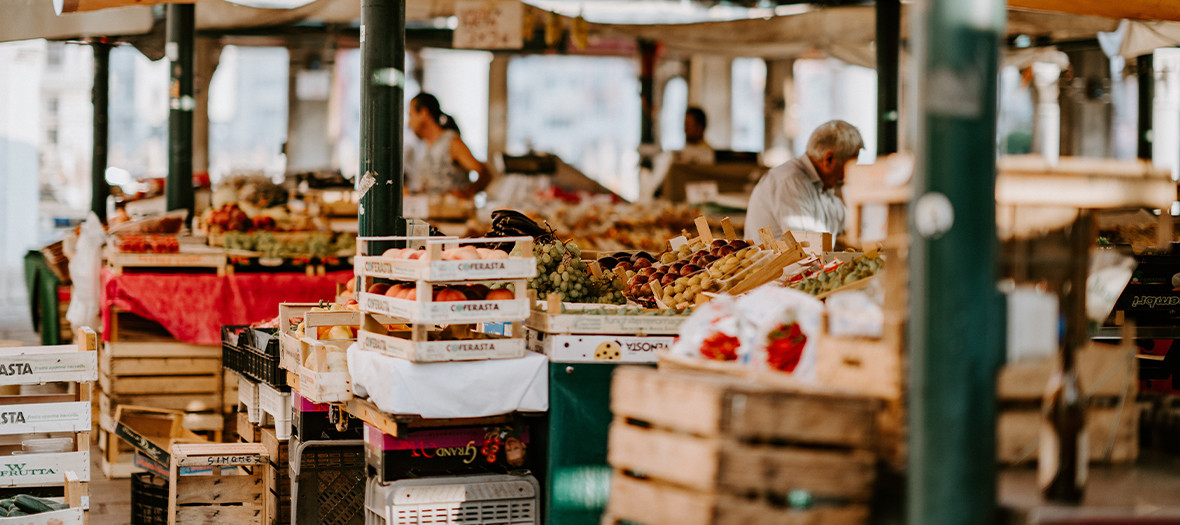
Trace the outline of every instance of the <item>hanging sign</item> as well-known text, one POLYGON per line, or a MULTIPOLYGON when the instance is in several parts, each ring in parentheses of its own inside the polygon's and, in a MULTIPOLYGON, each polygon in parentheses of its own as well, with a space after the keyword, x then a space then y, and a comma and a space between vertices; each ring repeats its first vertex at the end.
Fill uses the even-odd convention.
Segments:
POLYGON ((523 44, 522 34, 523 6, 519 1, 477 0, 460 0, 455 2, 455 13, 458 20, 453 39, 453 47, 460 49, 520 49, 523 44))

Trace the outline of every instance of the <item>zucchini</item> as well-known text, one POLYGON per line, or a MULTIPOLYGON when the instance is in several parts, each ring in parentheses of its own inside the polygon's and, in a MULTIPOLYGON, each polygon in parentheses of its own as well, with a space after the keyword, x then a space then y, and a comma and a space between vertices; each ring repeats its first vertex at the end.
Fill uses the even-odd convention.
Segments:
POLYGON ((11 511, 8 515, 8 517, 12 517, 23 516, 29 515, 29 513, 24 512, 19 509, 16 509, 11 511))
POLYGON ((46 501, 39 498, 23 494, 15 496, 14 500, 17 508, 29 514, 36 514, 55 510, 48 505, 46 501))
POLYGON ((9 508, 0 506, 0 517, 8 517, 9 515, 9 508))

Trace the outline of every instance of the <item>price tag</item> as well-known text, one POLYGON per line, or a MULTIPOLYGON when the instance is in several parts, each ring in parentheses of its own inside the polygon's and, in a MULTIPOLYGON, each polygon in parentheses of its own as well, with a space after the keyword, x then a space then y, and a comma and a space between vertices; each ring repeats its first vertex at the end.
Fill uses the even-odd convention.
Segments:
POLYGON ((429 217, 429 197, 417 195, 418 196, 403 196, 403 216, 409 218, 416 218, 425 219, 429 217))
POLYGON ((717 182, 713 181, 708 181, 704 182, 685 183, 686 202, 689 204, 698 204, 712 202, 719 194, 717 182))
POLYGON ((520 49, 523 45, 522 25, 523 9, 521 2, 511 1, 483 0, 461 0, 455 2, 455 14, 458 22, 453 35, 453 47, 459 49, 520 49))

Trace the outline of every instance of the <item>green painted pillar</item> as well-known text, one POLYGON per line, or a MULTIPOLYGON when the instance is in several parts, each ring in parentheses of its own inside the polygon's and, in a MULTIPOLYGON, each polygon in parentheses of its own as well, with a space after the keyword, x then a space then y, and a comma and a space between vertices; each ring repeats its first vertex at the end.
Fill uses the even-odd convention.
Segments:
POLYGON ((104 41, 92 42, 94 57, 94 73, 92 89, 93 131, 91 178, 92 188, 91 209, 101 221, 106 222, 107 197, 109 196, 109 187, 105 179, 108 157, 108 104, 109 82, 109 61, 111 45, 104 41))
MULTIPOLYGON (((402 157, 404 117, 405 3, 400 0, 362 0, 361 51, 361 166, 356 184, 360 199, 358 214, 360 236, 378 236, 401 235, 405 233, 405 222, 402 217, 403 161, 402 157)), ((378 245, 373 249, 385 249, 378 245)))
POLYGON ((170 60, 169 115, 169 166, 165 189, 167 210, 187 209, 191 220, 194 209, 194 191, 192 178, 193 128, 193 114, 196 104, 194 94, 195 4, 168 4, 166 11, 166 33, 165 56, 170 60))
POLYGON ((1137 154, 1138 158, 1150 161, 1153 157, 1153 146, 1152 142, 1153 128, 1154 93, 1154 54, 1147 54, 1136 57, 1137 71, 1138 118, 1137 125, 1137 154))
POLYGON ((640 56, 640 75, 639 73, 641 104, 641 131, 640 144, 654 144, 655 140, 654 126, 656 121, 654 104, 655 96, 655 81, 654 81, 656 62, 657 45, 655 41, 640 38, 638 45, 640 56))
POLYGON ((900 28, 900 0, 877 0, 875 11, 876 34, 875 39, 878 89, 877 94, 877 156, 884 156, 898 151, 898 119, 900 28))
POLYGON ((915 51, 914 138, 916 164, 911 218, 910 285, 910 452, 907 497, 908 524, 994 524, 996 492, 995 430, 996 418, 995 379, 1003 357, 1004 327, 1001 298, 996 287, 995 165, 998 58, 1006 17, 1006 3, 1002 0, 927 0, 916 3, 912 44, 915 51))

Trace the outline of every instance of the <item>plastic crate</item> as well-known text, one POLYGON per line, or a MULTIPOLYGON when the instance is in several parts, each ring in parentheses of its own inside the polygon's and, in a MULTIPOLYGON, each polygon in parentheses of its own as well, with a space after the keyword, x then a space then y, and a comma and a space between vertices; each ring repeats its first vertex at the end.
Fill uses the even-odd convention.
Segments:
POLYGON ((386 484, 370 479, 366 486, 365 525, 540 525, 539 484, 532 475, 471 475, 466 476, 421 478, 401 480, 386 484))
POLYGON ((288 387, 285 380, 285 372, 279 366, 279 343, 276 329, 254 328, 242 325, 222 326, 223 367, 287 392, 288 387))
POLYGON ((131 525, 168 525, 168 498, 169 488, 167 479, 159 477, 150 472, 139 472, 131 474, 131 525))
POLYGON ((293 525, 363 525, 366 471, 363 440, 299 441, 293 438, 290 443, 290 477, 292 484, 291 509, 293 525))

